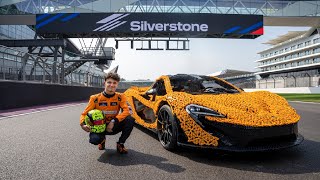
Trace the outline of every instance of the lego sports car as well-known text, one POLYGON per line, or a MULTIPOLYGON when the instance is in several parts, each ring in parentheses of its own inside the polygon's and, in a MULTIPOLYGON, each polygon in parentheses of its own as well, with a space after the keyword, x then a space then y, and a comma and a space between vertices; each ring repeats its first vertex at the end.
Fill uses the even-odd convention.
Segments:
POLYGON ((162 76, 155 81, 150 87, 132 87, 126 90, 125 94, 132 109, 132 115, 135 119, 136 123, 157 133, 160 142, 163 147, 168 150, 173 150, 180 146, 221 149, 231 151, 258 151, 273 150, 291 147, 299 144, 303 141, 303 137, 298 133, 298 122, 300 117, 284 98, 272 93, 264 91, 254 92, 245 92, 241 89, 221 79, 214 77, 197 75, 181 74, 169 76, 162 76))

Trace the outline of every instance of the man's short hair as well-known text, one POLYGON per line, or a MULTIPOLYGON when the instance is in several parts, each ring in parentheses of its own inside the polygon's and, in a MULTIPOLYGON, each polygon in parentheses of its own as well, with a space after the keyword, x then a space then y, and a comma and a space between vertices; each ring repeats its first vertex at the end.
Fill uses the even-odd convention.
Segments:
POLYGON ((116 73, 108 72, 110 73, 107 73, 104 77, 104 79, 105 81, 110 78, 114 80, 119 82, 120 80, 120 76, 116 73))

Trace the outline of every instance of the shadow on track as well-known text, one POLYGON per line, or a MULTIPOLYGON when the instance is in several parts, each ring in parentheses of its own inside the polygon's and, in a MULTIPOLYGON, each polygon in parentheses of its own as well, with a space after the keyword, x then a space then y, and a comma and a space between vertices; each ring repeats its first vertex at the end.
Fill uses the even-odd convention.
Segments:
POLYGON ((186 169, 178 165, 167 163, 165 158, 148 154, 141 153, 131 149, 130 150, 129 154, 125 155, 121 155, 116 152, 116 150, 112 149, 107 149, 100 157, 98 160, 99 162, 106 163, 116 166, 121 166, 136 165, 145 164, 157 167, 159 169, 172 173, 179 173, 185 171, 186 169))
POLYGON ((184 149, 176 154, 184 156, 194 161, 210 165, 230 168, 247 171, 260 172, 275 174, 295 174, 316 173, 320 172, 320 157, 319 155, 320 143, 310 140, 306 140, 298 146, 293 148, 270 152, 240 153, 228 153, 219 151, 209 150, 202 150, 200 149, 196 150, 184 149))
POLYGON ((138 124, 135 124, 134 127, 139 130, 142 131, 142 132, 147 134, 157 140, 158 140, 158 136, 157 133, 153 132, 153 131, 146 128, 138 124))
MULTIPOLYGON (((319 157, 320 142, 305 139, 301 144, 297 146, 292 148, 275 151, 267 152, 258 152, 236 153, 213 150, 203 149, 198 149, 180 148, 175 154, 187 157, 189 159, 200 163, 204 163, 210 165, 230 168, 247 171, 260 172, 275 174, 295 174, 316 173, 320 173, 320 155, 319 157)), ((149 135, 158 141, 157 135, 149 130, 146 129, 138 125, 134 126, 140 130, 149 135)))

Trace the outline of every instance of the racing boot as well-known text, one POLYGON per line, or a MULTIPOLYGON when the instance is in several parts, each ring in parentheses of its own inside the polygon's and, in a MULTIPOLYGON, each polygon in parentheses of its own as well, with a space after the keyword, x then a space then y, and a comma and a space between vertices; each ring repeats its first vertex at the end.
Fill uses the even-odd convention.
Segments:
POLYGON ((117 152, 121 154, 127 154, 128 152, 128 150, 123 146, 125 145, 117 142, 117 152))
POLYGON ((100 150, 104 150, 105 148, 105 143, 106 139, 104 138, 102 142, 99 144, 98 145, 98 149, 100 150))

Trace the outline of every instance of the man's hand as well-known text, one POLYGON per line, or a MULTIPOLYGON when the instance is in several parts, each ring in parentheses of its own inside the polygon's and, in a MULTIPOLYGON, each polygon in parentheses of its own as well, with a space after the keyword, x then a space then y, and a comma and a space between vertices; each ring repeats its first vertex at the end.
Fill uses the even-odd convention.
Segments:
POLYGON ((110 133, 113 132, 112 130, 114 126, 114 122, 110 122, 107 126, 107 127, 106 131, 110 133))
POLYGON ((88 126, 84 124, 85 125, 81 125, 81 127, 84 131, 88 132, 92 131, 91 130, 90 126, 88 126))

